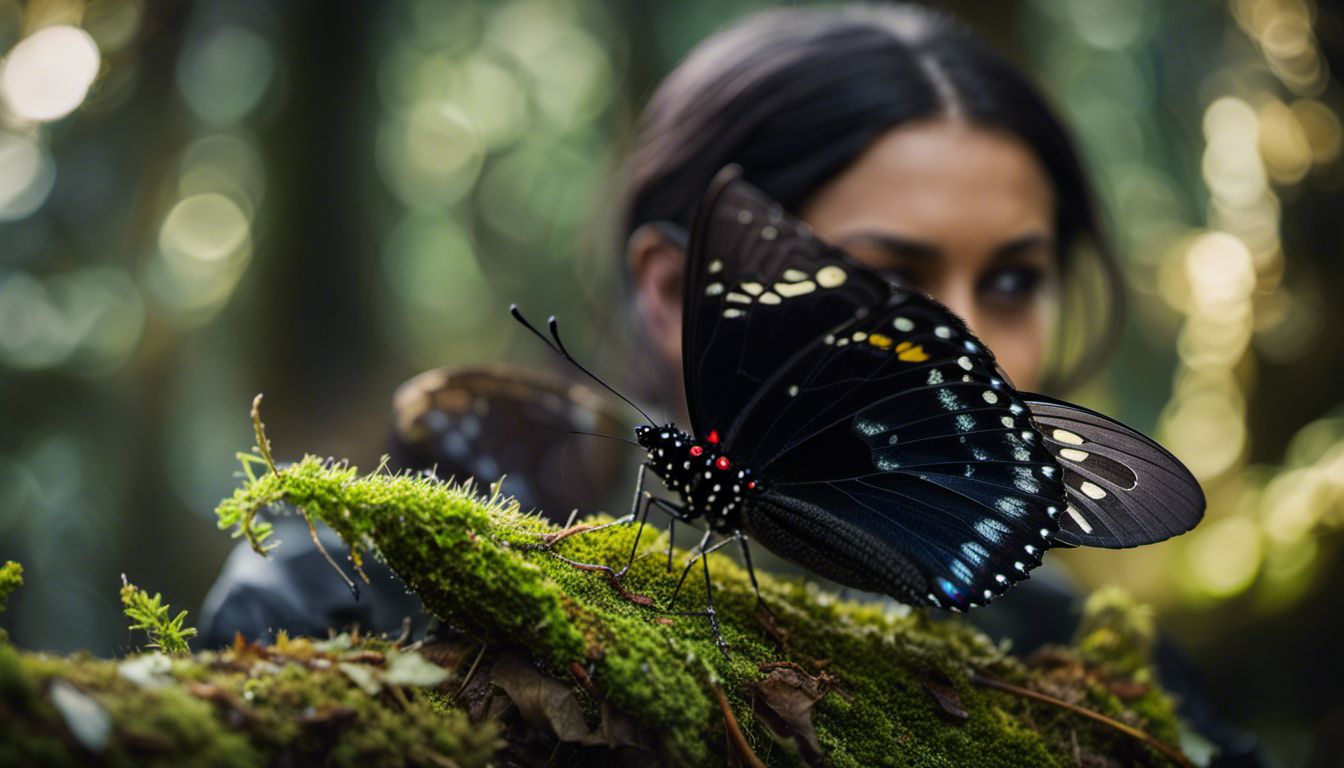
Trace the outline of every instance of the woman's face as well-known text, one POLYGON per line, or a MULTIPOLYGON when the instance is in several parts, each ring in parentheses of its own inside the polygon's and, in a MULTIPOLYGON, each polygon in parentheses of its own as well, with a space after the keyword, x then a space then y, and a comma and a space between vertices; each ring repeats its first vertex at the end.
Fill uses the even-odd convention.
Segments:
MULTIPOLYGON (((908 124, 883 134, 852 165, 818 190, 799 211, 802 220, 865 264, 897 282, 921 288, 961 316, 989 347, 1017 388, 1038 389, 1057 300, 1053 193, 1049 180, 1028 147, 1007 134, 940 119, 908 124)), ((685 255, 645 227, 632 238, 630 255, 643 319, 658 350, 672 366, 681 364, 681 293, 685 255)))
POLYGON ((846 170, 819 189, 800 211, 802 220, 868 266, 902 284, 920 287, 966 320, 972 331, 992 350, 1017 387, 1034 391, 1040 384, 1049 332, 1054 320, 1057 278, 1053 193, 1049 180, 1028 147, 1010 135, 950 120, 932 120, 902 126, 885 133, 846 170))

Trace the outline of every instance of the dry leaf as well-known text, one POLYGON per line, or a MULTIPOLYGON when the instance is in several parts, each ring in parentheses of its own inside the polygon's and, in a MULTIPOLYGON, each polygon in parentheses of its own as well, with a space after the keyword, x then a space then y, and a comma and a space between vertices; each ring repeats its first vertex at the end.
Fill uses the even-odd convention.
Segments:
POLYGON ((794 743, 806 763, 815 766, 824 764, 824 755, 812 721, 812 708, 836 687, 835 680, 826 674, 814 677, 793 666, 775 667, 767 677, 751 685, 757 695, 754 700, 755 711, 773 734, 782 741, 794 743))
POLYGON ((923 685, 925 689, 937 702, 942 712, 950 716, 962 720, 969 719, 969 713, 962 704, 958 693, 949 677, 940 670, 936 669, 927 669, 924 674, 923 685))

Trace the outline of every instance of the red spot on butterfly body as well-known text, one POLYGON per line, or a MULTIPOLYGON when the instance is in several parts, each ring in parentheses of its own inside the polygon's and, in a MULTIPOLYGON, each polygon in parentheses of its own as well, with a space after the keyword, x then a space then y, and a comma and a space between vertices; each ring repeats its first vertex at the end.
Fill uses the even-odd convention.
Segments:
POLYGON ((706 438, 706 440, 708 443, 717 445, 720 440, 719 434, 716 429, 711 431, 706 438))
POLYGON ((747 488, 750 490, 754 490, 757 486, 756 481, 752 480, 747 483, 747 488))
POLYGON ((702 455, 704 450, 701 446, 694 445, 690 447, 689 452, 691 456, 696 457, 702 455))
POLYGON ((715 466, 720 470, 728 470, 731 465, 729 459, 725 456, 721 456, 716 459, 715 466))

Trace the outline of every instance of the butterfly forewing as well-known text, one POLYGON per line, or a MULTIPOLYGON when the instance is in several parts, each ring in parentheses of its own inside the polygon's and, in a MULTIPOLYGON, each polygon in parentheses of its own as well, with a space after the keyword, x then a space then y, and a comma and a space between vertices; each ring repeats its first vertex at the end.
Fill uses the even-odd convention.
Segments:
POLYGON ((1206 501, 1197 482, 1180 461, 1155 442, 1108 417, 1074 405, 1032 394, 1027 402, 1041 427, 1047 445, 1062 466, 1069 504, 1061 520, 1060 539, 1066 543, 1111 548, 1131 547, 1161 541, 1189 530, 1201 520, 1206 501))
POLYGON ((897 289, 810 233, 746 184, 728 180, 710 193, 692 240, 692 269, 685 330, 688 395, 697 432, 719 430, 727 452, 759 473, 765 492, 745 516, 744 525, 772 549, 830 577, 913 601, 960 608, 987 602, 1037 564, 1055 531, 1064 493, 1054 460, 1045 449, 1020 396, 1000 376, 992 356, 951 312, 922 294, 897 289))
POLYGON ((852 321, 855 310, 879 306, 891 292, 888 284, 867 270, 858 268, 838 251, 820 242, 766 197, 749 186, 720 175, 707 195, 692 232, 683 321, 683 366, 692 432, 701 437, 717 430, 726 449, 736 444, 735 419, 746 414, 760 386, 804 345, 820 339, 826 331, 852 321))

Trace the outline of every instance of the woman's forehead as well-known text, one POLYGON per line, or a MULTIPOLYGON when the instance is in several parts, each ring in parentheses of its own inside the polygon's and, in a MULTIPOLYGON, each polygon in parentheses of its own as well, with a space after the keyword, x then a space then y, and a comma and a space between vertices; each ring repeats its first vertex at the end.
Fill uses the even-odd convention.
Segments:
POLYGON ((1054 194, 1044 169, 1029 148, 1012 134, 940 119, 899 127, 880 136, 851 166, 821 188, 802 209, 803 218, 824 235, 838 240, 860 232, 888 232, 948 249, 996 247, 1004 241, 1034 234, 1048 235, 1054 231, 1054 194))

